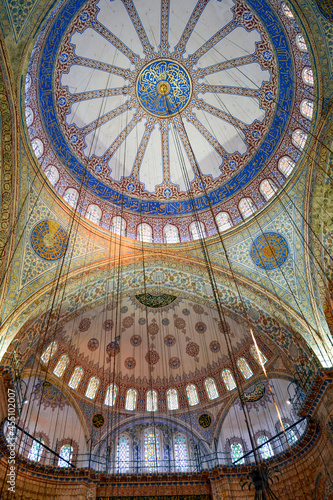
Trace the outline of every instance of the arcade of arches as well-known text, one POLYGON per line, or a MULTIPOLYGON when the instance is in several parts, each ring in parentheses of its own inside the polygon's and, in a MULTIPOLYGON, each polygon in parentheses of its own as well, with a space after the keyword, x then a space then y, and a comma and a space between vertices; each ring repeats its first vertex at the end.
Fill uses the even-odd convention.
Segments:
POLYGON ((2 0, 0 7, 0 276, 0 459, 1 499, 158 499, 217 500, 275 498, 282 500, 333 500, 333 3, 327 0, 2 0))

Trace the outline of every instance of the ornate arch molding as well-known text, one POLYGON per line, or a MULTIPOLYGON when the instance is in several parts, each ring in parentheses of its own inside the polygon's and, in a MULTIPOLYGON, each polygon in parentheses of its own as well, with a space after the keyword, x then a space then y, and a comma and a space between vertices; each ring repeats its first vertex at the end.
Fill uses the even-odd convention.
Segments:
POLYGON ((307 215, 310 225, 308 232, 308 240, 312 255, 308 257, 310 265, 313 293, 321 319, 326 320, 331 335, 333 335, 333 267, 332 263, 333 241, 332 237, 333 233, 333 224, 332 220, 333 208, 333 180, 333 103, 323 125, 319 138, 313 166, 310 187, 310 209, 307 215))
POLYGON ((1 167, 0 172, 1 197, 0 202, 0 266, 1 276, 5 276, 1 287, 0 316, 3 312, 10 280, 11 256, 14 250, 16 230, 15 225, 13 222, 16 216, 18 207, 18 190, 19 169, 15 168, 18 154, 17 147, 16 120, 16 111, 13 101, 14 97, 11 90, 13 84, 9 68, 7 62, 9 58, 6 49, 2 40, 0 40, 0 98, 1 102, 0 111, 1 126, 0 137, 1 146, 0 151, 0 163, 1 167))

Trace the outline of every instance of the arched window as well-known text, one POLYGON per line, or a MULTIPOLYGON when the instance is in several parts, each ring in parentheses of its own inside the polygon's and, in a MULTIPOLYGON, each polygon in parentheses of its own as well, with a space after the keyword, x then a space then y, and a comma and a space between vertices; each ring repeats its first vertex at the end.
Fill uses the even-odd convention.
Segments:
POLYGON ((178 472, 186 472, 188 469, 188 459, 189 461, 187 442, 186 438, 183 434, 177 433, 174 439, 174 451, 176 470, 178 472))
POLYGON ((308 68, 304 68, 302 74, 302 78, 305 84, 310 85, 308 86, 313 86, 314 84, 313 72, 312 69, 307 67, 308 68))
POLYGON ((234 442, 230 444, 232 462, 236 462, 237 460, 237 465, 244 464, 244 458, 242 458, 244 454, 243 446, 242 446, 241 442, 234 442))
POLYGON ((38 462, 40 461, 43 449, 44 440, 41 438, 38 439, 34 439, 28 454, 28 459, 31 460, 38 462))
POLYGON ((34 118, 34 114, 32 110, 29 106, 26 106, 25 110, 25 114, 27 127, 30 127, 33 122, 34 118))
POLYGON ((98 224, 100 221, 102 214, 102 212, 99 206, 92 204, 91 203, 88 207, 86 215, 86 218, 92 222, 96 224, 98 224))
POLYGON ((234 379, 230 371, 231 370, 226 369, 222 371, 222 377, 224 382, 226 386, 228 391, 230 391, 237 387, 234 379))
POLYGON ((137 237, 138 241, 147 242, 152 242, 152 229, 150 225, 146 223, 141 223, 143 224, 139 224, 137 230, 137 237))
POLYGON ((167 397, 168 409, 171 410, 176 410, 179 408, 178 399, 178 395, 176 389, 169 389, 167 392, 167 397))
POLYGON ((69 385, 69 387, 75 390, 78 386, 83 375, 83 369, 80 367, 76 367, 72 375, 68 385, 69 385))
POLYGON ((54 166, 49 164, 45 170, 45 174, 47 177, 50 183, 54 186, 56 185, 59 179, 59 173, 58 169, 54 166))
POLYGON ((126 226, 126 222, 123 218, 119 216, 114 216, 116 217, 113 217, 111 225, 111 232, 123 236, 125 236, 126 226))
POLYGON ((244 198, 240 200, 239 205, 239 209, 244 219, 248 218, 249 217, 256 212, 256 208, 253 202, 250 198, 244 198))
POLYGON ((283 12, 286 16, 290 18, 294 18, 294 16, 288 6, 287 6, 285 2, 282 2, 282 8, 283 12))
POLYGON ((304 37, 300 34, 299 33, 296 37, 296 44, 300 51, 307 52, 307 46, 305 42, 304 37))
POLYGON ((259 450, 260 454, 263 459, 268 459, 272 457, 273 455, 273 451, 270 443, 267 442, 268 439, 266 435, 263 434, 257 438, 257 445, 259 446, 263 445, 259 450))
POLYGON ((200 221, 194 221, 194 222, 190 224, 189 228, 192 239, 192 240, 196 240, 201 239, 206 237, 206 232, 204 224, 200 221))
POLYGON ((301 102, 300 106, 300 110, 302 115, 306 118, 310 120, 312 119, 313 113, 313 102, 307 99, 305 99, 301 102))
POLYGON ((239 358, 237 362, 238 367, 245 379, 249 379, 253 374, 253 373, 247 362, 244 358, 239 358))
POLYGON ((281 158, 278 163, 278 168, 282 174, 286 177, 288 177, 292 172, 295 166, 295 164, 289 157, 285 156, 281 158))
POLYGON ((136 408, 137 395, 137 391, 134 389, 132 388, 127 391, 125 409, 128 410, 134 411, 136 408))
POLYGON ((178 228, 176 226, 169 224, 168 224, 163 228, 164 239, 166 243, 179 243, 180 241, 178 228))
POLYGON ((268 179, 264 179, 260 184, 260 186, 259 188, 261 193, 265 199, 267 201, 274 196, 274 195, 277 190, 276 186, 268 179))
POLYGON ((71 462, 72 458, 73 451, 73 447, 69 444, 65 444, 61 446, 59 454, 61 458, 59 458, 58 462, 58 466, 61 467, 69 467, 69 463, 68 462, 71 462), (67 460, 67 462, 65 461, 63 459, 67 460))
POLYGON ((130 441, 128 435, 124 434, 119 437, 117 441, 116 458, 116 468, 117 472, 122 473, 129 473, 130 457, 130 441))
POLYGON ((145 429, 144 436, 144 460, 146 468, 151 472, 155 471, 159 467, 160 457, 160 434, 158 429, 155 428, 145 429))
POLYGON ((294 145, 298 148, 302 150, 304 147, 307 140, 307 134, 299 129, 298 129, 294 131, 292 135, 292 141, 294 145))
POLYGON ((53 341, 55 342, 51 342, 51 343, 42 355, 41 358, 41 359, 45 364, 48 363, 57 350, 57 342, 53 341))
POLYGON ((220 212, 216 217, 216 222, 220 231, 221 232, 226 230, 231 227, 232 227, 232 224, 231 219, 228 213, 224 212, 220 212))
POLYGON ((95 377, 92 377, 89 381, 87 389, 85 395, 87 397, 90 399, 94 399, 96 395, 97 390, 99 385, 99 379, 95 377))
POLYGON ((110 406, 114 406, 117 394, 118 388, 115 384, 110 384, 107 389, 105 398, 104 403, 106 405, 110 406))
POLYGON ((64 198, 64 199, 68 204, 74 208, 76 207, 78 200, 79 194, 76 189, 70 188, 68 188, 65 193, 64 198))
POLYGON ((152 390, 154 391, 149 391, 147 392, 146 403, 146 407, 147 411, 157 411, 158 407, 157 402, 157 395, 156 391, 152 390))
POLYGON ((211 400, 216 399, 219 395, 216 386, 215 381, 211 378, 209 378, 205 380, 205 386, 206 390, 209 400, 211 400))
POLYGON ((31 142, 32 148, 36 157, 39 158, 43 155, 44 151, 44 146, 41 140, 37 138, 36 138, 31 142))
POLYGON ((252 355, 257 362, 257 363, 261 365, 266 363, 267 361, 267 360, 263 353, 259 350, 256 349, 255 345, 252 345, 250 349, 250 351, 252 355), (259 351, 259 354, 258 356, 258 352, 259 351), (260 359, 259 357, 260 355, 260 359))
POLYGON ((188 397, 189 406, 194 406, 200 403, 199 402, 196 386, 192 384, 189 384, 186 388, 187 397, 188 397))
POLYGON ((53 372, 56 376, 60 378, 63 374, 66 368, 69 361, 69 359, 67 355, 62 355, 57 364, 53 372))

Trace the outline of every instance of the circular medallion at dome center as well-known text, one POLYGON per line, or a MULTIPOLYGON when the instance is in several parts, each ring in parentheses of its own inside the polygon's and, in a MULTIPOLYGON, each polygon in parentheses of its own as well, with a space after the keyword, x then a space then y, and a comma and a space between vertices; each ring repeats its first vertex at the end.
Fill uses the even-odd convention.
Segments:
POLYGON ((186 70, 179 64, 176 61, 164 59, 154 61, 145 66, 139 74, 136 87, 138 100, 143 108, 149 113, 155 116, 162 117, 169 117, 175 115, 184 109, 189 102, 191 97, 192 88, 190 76, 186 70))

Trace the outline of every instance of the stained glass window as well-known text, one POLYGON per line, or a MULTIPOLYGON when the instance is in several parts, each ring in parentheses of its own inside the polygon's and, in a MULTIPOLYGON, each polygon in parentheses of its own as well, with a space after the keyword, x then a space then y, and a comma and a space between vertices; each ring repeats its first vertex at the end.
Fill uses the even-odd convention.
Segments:
POLYGON ((265 199, 267 201, 274 196, 274 194, 277 190, 277 189, 273 183, 270 180, 266 179, 260 183, 260 187, 259 188, 261 193, 265 199))
POLYGON ((69 387, 73 389, 77 389, 83 374, 83 369, 80 367, 76 367, 72 375, 68 385, 69 385, 69 387))
POLYGON ((307 135, 307 134, 299 129, 298 129, 294 131, 292 135, 292 140, 295 146, 299 148, 299 149, 303 149, 305 145, 308 136, 307 135))
POLYGON ((286 4, 286 3, 283 2, 282 5, 282 9, 285 15, 290 18, 294 18, 294 16, 289 8, 286 4))
POLYGON ((60 450, 59 454, 61 458, 59 458, 58 462, 58 466, 61 467, 69 467, 69 464, 63 460, 61 459, 64 459, 68 461, 69 462, 71 462, 72 458, 72 454, 73 450, 72 446, 69 444, 64 444, 60 449, 60 450))
POLYGON ((288 177, 292 172, 295 166, 295 164, 289 157, 285 156, 280 159, 278 163, 278 168, 282 173, 285 177, 288 177))
POLYGON ((157 411, 158 407, 157 406, 157 395, 156 391, 152 390, 154 391, 149 391, 147 392, 146 407, 147 411, 157 411))
POLYGON ((267 437, 264 435, 262 435, 257 438, 257 442, 258 446, 263 445, 259 450, 261 455, 263 459, 268 459, 272 457, 273 455, 273 451, 271 446, 270 443, 267 443, 267 437))
POLYGON ((137 233, 137 237, 138 241, 147 242, 152 242, 152 229, 150 225, 146 223, 143 223, 138 225, 137 233))
POLYGON ((87 389, 85 395, 87 397, 90 399, 94 399, 96 395, 97 390, 99 385, 99 379, 95 377, 92 377, 89 381, 87 389))
POLYGON ((238 367, 243 375, 245 379, 249 379, 253 374, 253 373, 247 362, 244 358, 239 358, 237 362, 238 367))
POLYGON ((176 410, 179 408, 178 399, 178 395, 176 389, 169 389, 167 392, 167 397, 168 409, 171 410, 176 410))
POLYGON ((92 204, 88 206, 88 207, 86 215, 86 218, 92 222, 97 224, 100 221, 102 214, 101 208, 96 205, 92 204))
POLYGON ((186 388, 187 397, 188 397, 189 406, 194 406, 200 403, 199 402, 196 386, 192 384, 189 384, 186 388))
POLYGON ((313 113, 313 102, 309 100, 306 99, 302 101, 300 107, 301 114, 306 118, 310 120, 312 119, 313 113))
POLYGON ((243 198, 239 203, 239 209, 244 219, 248 218, 250 216, 255 213, 256 209, 256 208, 253 202, 250 198, 243 198))
POLYGON ((60 378, 62 376, 69 361, 69 359, 67 355, 62 355, 57 364, 53 372, 56 376, 60 378))
POLYGON ((301 51, 306 52, 307 52, 307 46, 305 42, 304 37, 300 34, 299 33, 296 37, 296 42, 297 46, 301 51))
POLYGON ((134 411, 136 407, 137 395, 137 393, 135 389, 132 388, 127 391, 125 407, 126 410, 130 410, 134 411))
POLYGON ((206 232, 205 227, 203 223, 199 221, 194 221, 194 222, 190 224, 189 228, 192 239, 195 240, 201 239, 206 237, 206 232))
POLYGON ((180 241, 179 234, 177 227, 173 225, 169 224, 168 224, 164 227, 163 231, 164 235, 164 239, 166 243, 177 243, 180 241))
POLYGON ((258 352, 255 346, 256 345, 252 345, 250 349, 250 351, 255 360, 261 365, 266 363, 267 361, 267 360, 263 353, 259 350, 259 354, 261 359, 259 359, 258 352))
POLYGON ((216 386, 215 381, 211 378, 209 378, 205 380, 205 385, 208 397, 211 400, 216 399, 219 395, 216 386))
POLYGON ((64 196, 64 199, 68 204, 74 208, 76 207, 79 195, 79 194, 76 190, 72 188, 68 188, 64 196))
POLYGON ((129 472, 130 454, 130 442, 129 437, 125 434, 119 436, 117 441, 116 462, 117 472, 121 473, 125 473, 129 472))
POLYGON ((156 429, 149 429, 145 430, 144 435, 144 458, 145 464, 147 469, 152 472, 158 468, 160 459, 160 437, 159 430, 155 428, 156 429))
POLYGON ((104 403, 106 405, 110 406, 114 406, 117 394, 118 388, 115 384, 110 384, 107 389, 105 398, 104 403))
POLYGON ((222 377, 225 384, 228 390, 229 391, 234 390, 232 389, 236 388, 236 384, 234 379, 230 371, 231 370, 226 369, 222 371, 222 377))
POLYGON ((57 350, 57 342, 52 342, 48 347, 43 354, 42 353, 41 359, 45 364, 49 362, 50 358, 54 355, 57 350))
POLYGON ((116 216, 114 217, 113 217, 111 225, 111 232, 112 232, 119 235, 125 236, 126 225, 126 221, 121 217, 120 216, 116 216))
POLYGON ((225 212, 220 212, 216 217, 216 222, 220 231, 224 231, 231 227, 232 227, 232 223, 229 214, 225 212))
POLYGON ((43 449, 42 443, 43 445, 44 443, 44 442, 42 438, 40 438, 36 440, 33 440, 33 442, 29 451, 28 458, 29 460, 33 460, 37 462, 39 462, 40 461, 43 449))
POLYGON ((59 178, 59 173, 58 169, 54 166, 53 165, 49 165, 45 170, 45 174, 47 177, 49 181, 53 186, 58 182, 59 178))
POLYGON ((174 439, 174 452, 176 469, 177 471, 184 472, 188 470, 188 450, 186 438, 183 434, 176 434, 175 438, 174 439))
POLYGON ((240 458, 243 457, 244 453, 242 444, 239 442, 235 442, 231 444, 231 451, 232 461, 234 462, 238 460, 237 465, 239 464, 243 464, 244 462, 244 458, 240 458))
POLYGON ((303 73, 302 71, 302 76, 304 83, 310 86, 313 86, 314 84, 313 72, 311 68, 304 68, 303 73))

